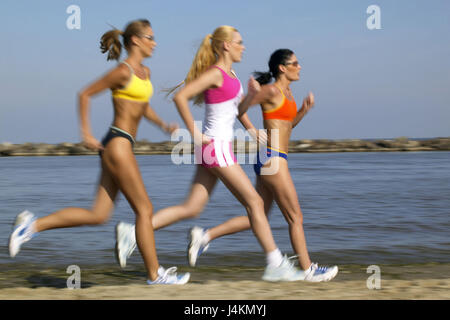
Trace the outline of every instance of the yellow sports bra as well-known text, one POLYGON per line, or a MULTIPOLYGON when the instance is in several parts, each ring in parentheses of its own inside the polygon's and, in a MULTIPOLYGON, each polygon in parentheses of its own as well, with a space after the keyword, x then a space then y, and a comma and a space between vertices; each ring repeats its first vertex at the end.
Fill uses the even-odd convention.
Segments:
POLYGON ((112 91, 112 96, 116 98, 121 98, 129 100, 144 102, 148 102, 151 97, 153 93, 153 88, 152 84, 149 79, 143 80, 136 76, 133 70, 127 62, 123 61, 120 63, 123 63, 129 67, 131 72, 131 77, 128 83, 124 88, 120 89, 116 89, 112 91))

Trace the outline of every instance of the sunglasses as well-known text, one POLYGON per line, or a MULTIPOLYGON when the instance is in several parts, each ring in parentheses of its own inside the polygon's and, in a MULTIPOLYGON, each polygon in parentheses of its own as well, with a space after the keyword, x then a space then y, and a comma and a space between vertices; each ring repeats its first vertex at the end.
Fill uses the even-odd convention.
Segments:
POLYGON ((243 45, 243 40, 238 41, 232 40, 230 41, 229 42, 229 43, 233 43, 237 44, 241 46, 243 45))
POLYGON ((283 65, 288 65, 292 64, 294 67, 298 67, 299 66, 299 62, 298 61, 295 61, 291 62, 287 62, 283 65))
POLYGON ((151 41, 155 41, 155 40, 154 36, 146 35, 142 35, 141 37, 149 39, 151 41))

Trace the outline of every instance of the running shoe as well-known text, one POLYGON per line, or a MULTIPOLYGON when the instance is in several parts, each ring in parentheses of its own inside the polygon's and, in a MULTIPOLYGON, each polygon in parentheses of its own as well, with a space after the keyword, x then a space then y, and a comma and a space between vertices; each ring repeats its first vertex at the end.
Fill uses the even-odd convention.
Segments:
POLYGON ((35 233, 32 227, 32 224, 36 219, 35 215, 29 211, 25 210, 17 216, 13 227, 13 231, 10 237, 9 242, 9 252, 11 257, 15 257, 19 252, 22 245, 26 242, 32 239, 32 238, 35 233))
POLYGON ((190 231, 190 238, 188 250, 188 256, 189 266, 194 267, 199 256, 209 248, 209 244, 204 244, 203 239, 203 238, 205 234, 205 230, 202 228, 195 226, 197 227, 193 227, 190 231))
POLYGON ((305 272, 305 281, 314 282, 330 281, 332 279, 336 276, 338 272, 338 268, 337 266, 327 267, 319 267, 317 263, 312 263, 310 267, 305 272))
POLYGON ((147 284, 151 285, 160 284, 168 284, 181 285, 185 284, 189 281, 190 277, 190 273, 186 273, 178 275, 176 274, 177 267, 171 267, 166 270, 161 265, 158 270, 158 277, 155 281, 147 280, 147 284))
POLYGON ((121 268, 125 268, 127 260, 131 255, 136 248, 136 244, 135 227, 134 225, 122 222, 119 222, 116 226, 116 239, 115 252, 115 256, 121 268))
POLYGON ((293 262, 289 261, 288 256, 284 256, 281 264, 277 267, 267 266, 265 270, 264 274, 262 278, 265 281, 275 282, 288 281, 295 281, 304 280, 305 276, 305 272, 299 270, 295 267, 293 262))

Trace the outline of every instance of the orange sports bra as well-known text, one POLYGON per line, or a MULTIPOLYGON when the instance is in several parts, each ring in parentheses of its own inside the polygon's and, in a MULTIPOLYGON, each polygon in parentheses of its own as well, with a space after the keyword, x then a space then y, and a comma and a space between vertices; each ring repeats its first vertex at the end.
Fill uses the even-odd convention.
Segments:
POLYGON ((293 121, 297 113, 297 108, 295 100, 288 100, 285 96, 282 90, 277 86, 277 87, 281 92, 283 96, 283 99, 280 105, 275 108, 268 111, 263 111, 263 119, 266 120, 271 119, 275 119, 293 121))

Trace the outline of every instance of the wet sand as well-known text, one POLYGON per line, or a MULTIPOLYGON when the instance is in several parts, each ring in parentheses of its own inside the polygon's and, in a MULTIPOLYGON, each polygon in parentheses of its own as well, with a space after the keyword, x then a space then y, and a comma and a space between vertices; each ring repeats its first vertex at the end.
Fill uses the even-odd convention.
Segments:
POLYGON ((0 274, 0 300, 106 300, 237 300, 356 300, 429 299, 450 300, 450 263, 430 263, 419 265, 380 265, 381 275, 381 288, 369 290, 366 281, 374 274, 366 272, 368 266, 354 265, 339 266, 340 270, 336 278, 329 282, 319 283, 294 282, 286 283, 270 283, 260 280, 264 268, 236 267, 204 267, 196 268, 180 267, 179 272, 191 272, 191 281, 185 286, 172 286, 160 285, 151 287, 145 284, 145 270, 133 267, 122 270, 115 266, 81 266, 81 289, 67 289, 67 280, 70 276, 64 268, 47 268, 40 266, 21 268, 2 267, 0 274))

